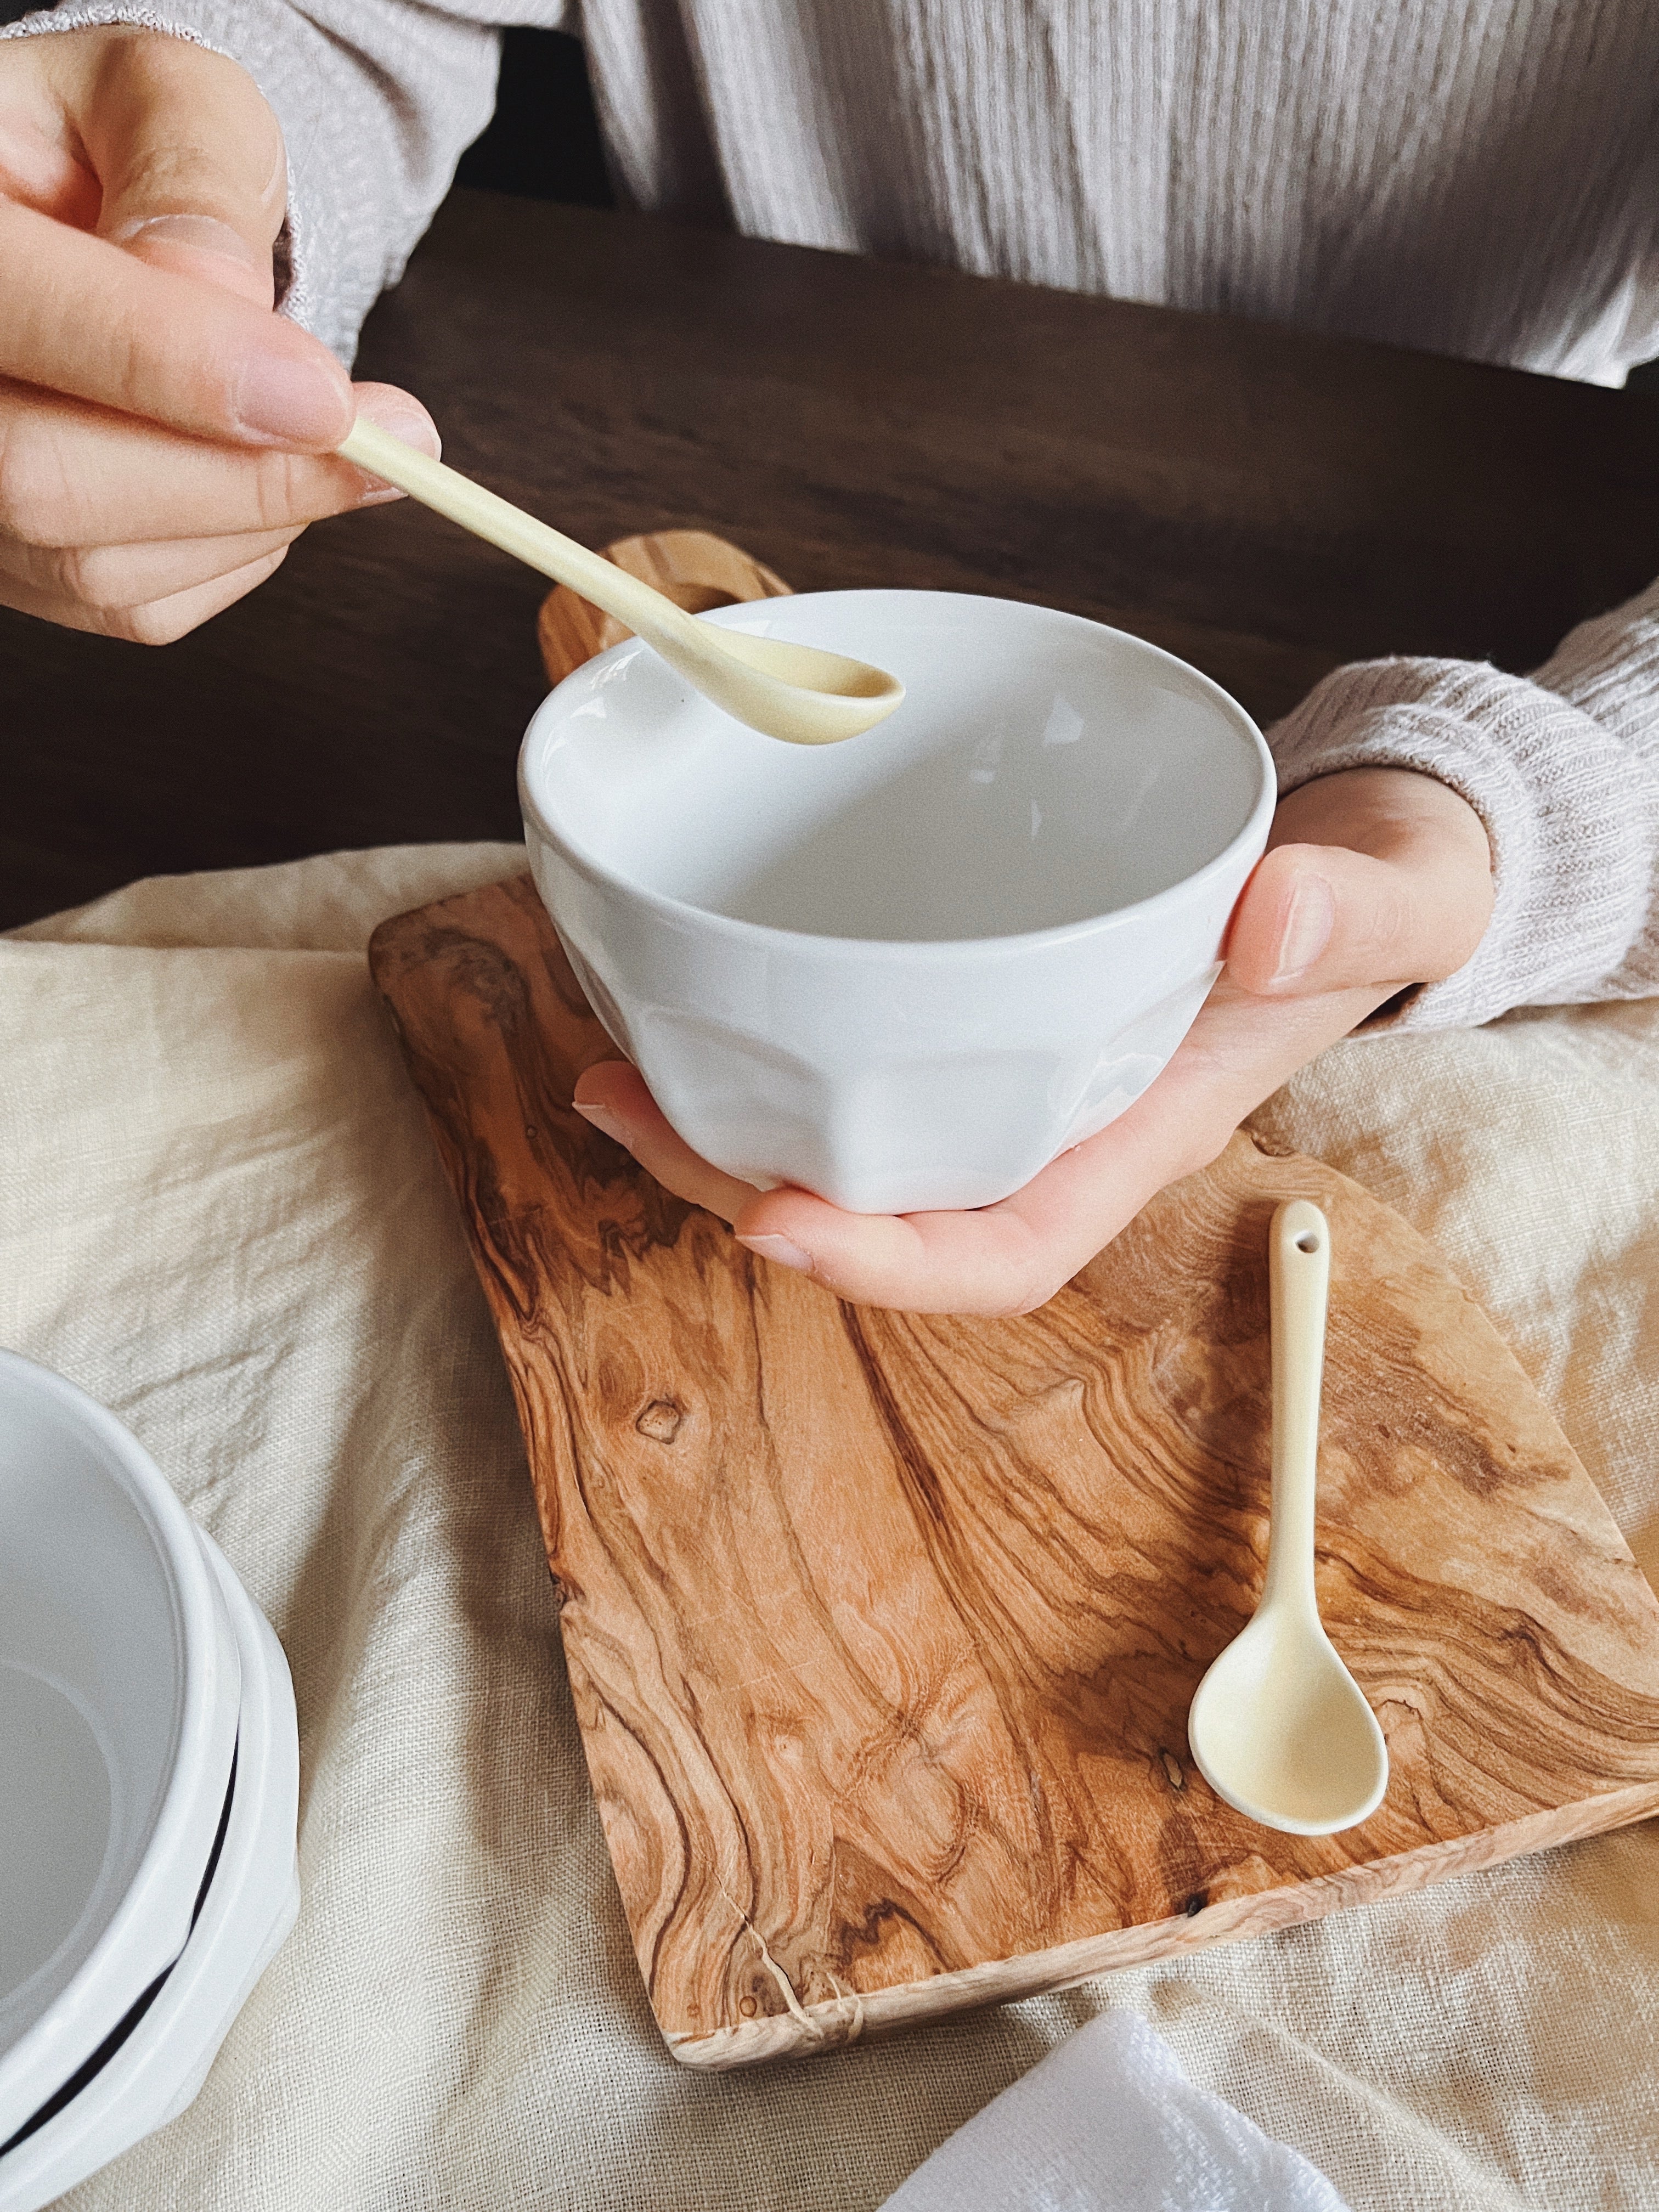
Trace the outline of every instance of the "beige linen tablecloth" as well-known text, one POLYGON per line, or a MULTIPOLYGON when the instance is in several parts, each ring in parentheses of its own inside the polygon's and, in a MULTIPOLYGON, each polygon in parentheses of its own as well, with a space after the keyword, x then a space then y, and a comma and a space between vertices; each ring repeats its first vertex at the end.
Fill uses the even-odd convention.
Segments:
MULTIPOLYGON (((686 2212, 874 2207, 956 2125, 1102 2007, 1132 2007, 1158 2026, 1191 2075, 1316 2162, 1359 2212, 1659 2205, 1659 1827, 1650 1825, 1298 1929, 808 2062, 703 2079, 665 2057, 644 2001, 588 1789, 512 1404, 454 1209, 363 965, 362 944, 380 917, 516 869, 511 847, 398 850, 143 885, 0 944, 0 1340, 66 1372, 130 1423, 265 1607, 291 1656, 301 1721, 303 1914, 188 2113, 67 2200, 124 2212, 357 2212, 523 2206, 686 2212)), ((1271 1130, 1352 1172, 1426 1231, 1489 1307, 1565 1425, 1650 1575, 1659 1574, 1659 1005, 1516 1015, 1481 1031, 1341 1045, 1263 1111, 1271 1130)))

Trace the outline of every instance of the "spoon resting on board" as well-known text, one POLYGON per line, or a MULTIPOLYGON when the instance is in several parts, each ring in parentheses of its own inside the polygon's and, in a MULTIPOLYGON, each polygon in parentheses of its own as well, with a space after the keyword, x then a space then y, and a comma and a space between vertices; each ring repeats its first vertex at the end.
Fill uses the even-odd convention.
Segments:
POLYGON ((1330 1230, 1322 1210, 1304 1200, 1279 1206, 1269 1233, 1273 1400, 1271 1517, 1268 1559, 1261 1600, 1249 1624, 1214 1660, 1194 1694, 1188 1720, 1188 1744, 1201 1774, 1223 1800, 1262 1825, 1294 1834, 1326 1835, 1358 1825, 1376 1810, 1388 1786, 1388 1750, 1375 1715, 1322 1627, 1315 1593, 1315 1510, 1319 1418, 1329 1272, 1330 1230))
POLYGON ((337 451, 344 458, 585 598, 629 628, 706 697, 752 729, 801 745, 832 743, 861 733, 889 715, 905 696, 902 683, 871 665, 819 649, 702 623, 646 583, 372 422, 360 419, 337 451))

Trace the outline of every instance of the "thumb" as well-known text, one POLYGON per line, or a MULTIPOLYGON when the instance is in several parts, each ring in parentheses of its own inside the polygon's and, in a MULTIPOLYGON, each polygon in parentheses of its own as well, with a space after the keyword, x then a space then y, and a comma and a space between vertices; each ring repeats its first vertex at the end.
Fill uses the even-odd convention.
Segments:
POLYGON ((1260 863, 1236 909, 1227 948, 1227 972, 1231 981, 1255 994, 1283 999, 1366 988, 1389 994, 1409 985, 1443 980, 1471 958, 1490 915, 1492 880, 1486 870, 1474 866, 1462 842, 1449 851, 1426 838, 1386 859, 1341 846, 1291 844, 1272 849, 1260 863))
POLYGON ((98 234, 154 266, 219 285, 269 309, 274 300, 273 248, 286 209, 286 158, 276 119, 251 78, 236 63, 173 35, 114 32, 89 54, 76 119, 84 146, 103 189, 98 234))

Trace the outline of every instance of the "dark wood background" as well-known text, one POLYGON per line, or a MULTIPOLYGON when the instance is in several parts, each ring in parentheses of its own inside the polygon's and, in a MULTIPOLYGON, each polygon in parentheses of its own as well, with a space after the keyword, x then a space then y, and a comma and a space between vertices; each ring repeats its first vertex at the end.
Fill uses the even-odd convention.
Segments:
MULTIPOLYGON (((692 231, 651 219, 459 189, 366 331, 359 373, 407 384, 433 408, 453 461, 589 543, 672 525, 707 525, 739 541, 802 589, 881 583, 981 591, 1046 601, 1134 629, 1188 656, 1267 720, 1341 659, 1392 652, 1487 655, 1516 670, 1538 661, 1571 621, 1638 589, 1659 568, 1659 400, 1299 333, 692 231)), ((88 897, 141 873, 260 862, 349 845, 515 836, 514 752, 541 688, 533 635, 541 580, 408 503, 314 528, 270 584, 189 639, 159 653, 65 633, 0 611, 0 927, 88 897)))

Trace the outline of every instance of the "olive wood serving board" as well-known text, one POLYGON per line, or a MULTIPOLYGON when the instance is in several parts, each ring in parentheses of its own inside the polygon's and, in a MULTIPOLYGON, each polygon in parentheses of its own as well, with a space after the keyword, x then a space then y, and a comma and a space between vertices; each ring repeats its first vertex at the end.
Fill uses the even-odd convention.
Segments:
POLYGON ((1407 1224, 1354 1183, 1311 1158, 1267 1157, 1242 1134, 1213 1166, 1167 1192, 1046 1308, 997 1322, 854 1310, 738 1247, 720 1221, 669 1196, 568 1106, 580 1069, 614 1050, 586 1007, 527 878, 401 916, 377 932, 370 955, 464 1213, 522 1419, 591 1775, 650 2002, 676 2057, 709 2069, 827 2048, 863 2033, 1304 1920, 1659 1810, 1659 1608, 1585 1471, 1492 1326, 1407 1224), (1269 1361, 1266 1229, 1275 1204, 1297 1194, 1326 1208, 1334 1248, 1318 1536, 1318 1593, 1331 1635, 1380 1715, 1393 1764, 1386 1800, 1363 1827, 1328 1838, 1293 1838, 1259 1827, 1216 1799, 1190 1764, 1183 1723, 1194 1687, 1260 1593, 1268 1491, 1269 1361))

